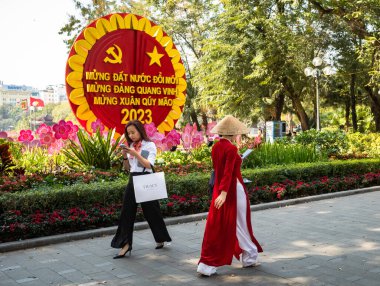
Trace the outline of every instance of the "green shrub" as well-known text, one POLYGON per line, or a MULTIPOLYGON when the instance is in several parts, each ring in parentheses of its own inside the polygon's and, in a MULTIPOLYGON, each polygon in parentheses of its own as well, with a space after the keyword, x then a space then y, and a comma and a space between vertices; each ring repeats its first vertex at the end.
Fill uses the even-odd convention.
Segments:
POLYGON ((170 194, 192 194, 200 196, 208 194, 208 182, 210 175, 209 173, 192 173, 185 176, 179 176, 172 174, 166 176, 166 182, 169 195, 170 194))
POLYGON ((0 197, 3 193, 14 192, 28 192, 46 186, 54 188, 62 188, 60 187, 76 184, 82 182, 86 183, 97 182, 114 181, 118 179, 126 178, 125 174, 121 172, 111 171, 92 170, 88 172, 56 172, 47 174, 41 174, 37 173, 29 175, 0 176, 0 197))
POLYGON ((370 133, 366 134, 360 133, 356 132, 358 133, 349 133, 347 134, 348 140, 348 148, 347 153, 350 154, 364 154, 369 156, 370 157, 375 158, 379 158, 380 156, 380 134, 378 133, 370 133))
POLYGON ((345 132, 341 130, 337 129, 335 130, 325 129, 319 132, 314 129, 309 130, 300 133, 294 137, 294 142, 304 145, 316 145, 321 151, 326 152, 328 156, 336 155, 345 152, 348 146, 348 140, 345 132))
POLYGON ((67 164, 74 169, 91 169, 93 168, 105 170, 110 170, 113 165, 113 162, 119 161, 120 153, 116 152, 115 151, 121 138, 113 139, 115 134, 115 129, 109 130, 106 137, 97 129, 96 133, 91 135, 79 129, 77 133, 79 144, 71 139, 69 146, 62 150, 63 154, 68 158, 67 164))
MULTIPOLYGON (((5 194, 0 197, 0 243, 17 240, 115 225, 119 218, 122 201, 122 195, 128 180, 122 179, 115 182, 92 183, 88 184, 80 183, 70 186, 55 188, 42 187, 37 191, 32 190, 5 194)), ((244 176, 255 181, 246 188, 251 204, 255 204, 318 194, 342 191, 362 187, 375 186, 380 184, 380 159, 376 160, 336 161, 314 164, 307 163, 284 167, 278 166, 270 168, 244 171, 244 176)), ((160 207, 164 217, 193 214, 207 211, 210 203, 207 191, 208 173, 196 173, 186 176, 181 176, 170 174, 166 176, 168 188, 169 197, 160 201, 160 207)), ((138 208, 136 219, 139 221, 143 219, 141 208, 138 208)))
POLYGON ((14 166, 14 174, 24 174, 28 175, 33 174, 48 174, 57 171, 62 172, 68 170, 65 166, 66 157, 61 153, 57 153, 49 154, 47 148, 42 146, 38 147, 28 146, 16 141, 8 141, 4 139, 0 139, 0 143, 4 142, 9 145, 9 149, 14 166))
POLYGON ((55 171, 68 171, 64 164, 66 157, 62 153, 54 154, 49 154, 48 150, 44 148, 38 147, 28 147, 24 146, 23 155, 15 161, 16 165, 24 170, 25 170, 25 174, 37 174, 35 173, 43 174, 47 174, 51 173, 55 171))
POLYGON ((305 163, 283 166, 275 166, 266 168, 242 170, 242 176, 249 179, 253 182, 251 183, 259 186, 268 185, 285 180, 285 179, 310 181, 316 178, 324 176, 343 176, 353 174, 362 174, 380 170, 380 159, 362 159, 360 160, 335 160, 327 162, 309 163, 305 163))
POLYGON ((201 163, 207 166, 211 166, 211 148, 204 144, 199 147, 191 149, 187 151, 178 149, 174 151, 168 152, 161 152, 157 157, 157 163, 164 166, 168 166, 177 164, 184 165, 189 165, 194 164, 201 163))
POLYGON ((12 167, 14 167, 10 150, 10 147, 8 143, 1 143, 0 141, 0 170, 1 174, 7 174, 11 172, 12 167))
POLYGON ((0 139, 0 144, 5 144, 3 143, 9 144, 10 148, 9 149, 11 153, 13 161, 14 160, 18 160, 16 159, 22 158, 23 154, 23 150, 22 150, 24 145, 19 142, 15 141, 11 141, 1 138, 0 139))
POLYGON ((282 142, 275 142, 273 143, 265 143, 261 144, 258 148, 254 149, 252 153, 243 161, 243 168, 265 167, 271 165, 286 165, 294 163, 313 162, 326 161, 327 157, 326 153, 320 151, 316 148, 315 144, 306 145, 298 144, 289 144, 282 142))
POLYGON ((120 203, 122 200, 122 195, 127 182, 124 180, 118 180, 120 181, 101 183, 97 182, 88 184, 80 183, 70 186, 65 186, 58 189, 49 187, 40 187, 39 190, 31 190, 27 192, 6 193, 0 196, 0 213, 1 213, 7 210, 19 210, 24 213, 31 213, 37 210, 51 211, 57 209, 61 209, 73 207, 81 207, 90 206, 96 203, 100 203, 103 205, 108 205, 114 203, 120 203))
MULTIPOLYGON (((109 182, 99 182, 87 184, 82 183, 56 188, 42 187, 37 190, 33 190, 13 193, 6 193, 0 196, 0 213, 9 210, 19 210, 24 213, 31 213, 38 209, 48 211, 52 211, 55 209, 62 209, 70 207, 79 207, 90 206, 98 203, 104 205, 121 203, 124 190, 128 180, 126 179, 109 182)), ((287 179, 292 180, 312 181, 316 178, 325 176, 332 177, 338 177, 353 174, 362 174, 380 170, 380 159, 365 159, 363 160, 335 161, 316 163, 305 163, 286 166, 278 166, 262 169, 248 169, 242 171, 244 177, 252 181, 251 186, 261 186, 270 185, 277 182, 281 182, 287 179)), ((209 173, 193 173, 186 176, 180 176, 173 174, 166 174, 166 181, 169 195, 195 195, 199 197, 203 197, 208 195, 208 182, 210 175, 209 173)))

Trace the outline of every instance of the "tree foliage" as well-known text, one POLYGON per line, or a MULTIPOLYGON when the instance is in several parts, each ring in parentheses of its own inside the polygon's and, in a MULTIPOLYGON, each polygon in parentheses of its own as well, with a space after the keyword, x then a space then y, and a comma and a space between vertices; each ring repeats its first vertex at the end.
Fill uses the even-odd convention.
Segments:
POLYGON ((78 0, 73 0, 81 13, 79 17, 71 16, 59 33, 67 35, 66 43, 70 45, 74 39, 74 35, 78 33, 91 21, 112 12, 131 12, 145 16, 162 26, 173 39, 182 56, 186 68, 188 80, 188 94, 184 117, 196 123, 201 112, 204 116, 217 113, 217 117, 232 113, 251 122, 261 120, 279 120, 286 111, 296 114, 304 130, 315 127, 315 84, 313 78, 307 78, 304 74, 304 69, 311 64, 313 57, 320 56, 337 70, 335 76, 321 77, 320 101, 322 109, 328 107, 345 107, 345 125, 357 126, 356 104, 369 106, 374 117, 376 130, 380 132, 380 101, 379 90, 380 68, 380 4, 378 0, 362 0, 358 1, 342 0, 271 0, 265 1, 249 0, 245 1, 233 0, 214 1, 208 0, 188 0, 100 1, 93 0, 91 4, 85 6, 78 0))
MULTIPOLYGON (((357 97, 367 93, 366 97, 360 103, 373 105, 372 111, 380 111, 377 106, 378 102, 376 79, 378 75, 379 23, 380 9, 378 1, 290 1, 282 0, 262 1, 247 1, 225 0, 223 4, 223 11, 219 16, 204 51, 204 56, 197 67, 196 82, 201 92, 200 99, 222 107, 221 113, 234 113, 253 117, 259 111, 265 120, 279 119, 280 111, 290 110, 297 114, 304 130, 312 127, 314 123, 315 87, 312 79, 306 79, 303 69, 310 64, 314 56, 321 56, 339 71, 336 75, 322 82, 322 101, 325 105, 335 102, 347 103, 353 116, 357 97)), ((380 130, 379 124, 376 130, 380 130)))

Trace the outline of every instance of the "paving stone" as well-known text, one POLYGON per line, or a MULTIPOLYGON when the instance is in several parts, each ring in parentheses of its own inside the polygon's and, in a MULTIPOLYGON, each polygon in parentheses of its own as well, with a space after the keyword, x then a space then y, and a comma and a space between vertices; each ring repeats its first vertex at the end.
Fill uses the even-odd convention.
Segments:
POLYGON ((33 271, 33 275, 34 275, 39 279, 40 283, 44 283, 48 285, 64 285, 70 283, 70 281, 66 279, 58 273, 48 268, 43 268, 33 271))
POLYGON ((0 271, 10 271, 21 268, 21 266, 19 265, 11 265, 13 266, 9 266, 1 268, 0 271))
POLYGON ((349 281, 354 282, 358 280, 363 279, 363 277, 359 276, 352 276, 345 278, 345 279, 349 281))
POLYGON ((10 271, 8 271, 5 273, 7 277, 11 278, 16 281, 18 280, 29 279, 35 278, 35 276, 34 274, 30 272, 25 270, 26 269, 19 268, 21 269, 17 269, 10 271))
POLYGON ((63 277, 67 280, 74 283, 80 283, 78 284, 84 283, 91 282, 91 278, 83 273, 79 271, 74 271, 76 272, 72 272, 60 274, 63 277))
POLYGON ((380 273, 380 268, 372 268, 374 269, 370 269, 369 272, 374 273, 380 273))
POLYGON ((16 280, 16 282, 20 284, 33 281, 35 280, 39 280, 38 279, 37 277, 27 277, 25 278, 16 280))
MULTIPOLYGON (((108 272, 102 271, 104 272, 93 273, 95 274, 91 274, 88 276, 92 279, 90 280, 99 281, 104 281, 109 282, 107 281, 112 281, 118 277, 115 277, 115 276, 108 272)), ((105 282, 104 284, 106 284, 105 282)))
POLYGON ((78 270, 74 269, 65 269, 67 270, 63 270, 59 272, 58 273, 58 274, 63 275, 69 273, 75 272, 78 270))
POLYGON ((365 279, 356 280, 355 283, 354 281, 355 285, 366 286, 378 286, 379 284, 379 280, 371 280, 367 279, 363 278, 365 279))
POLYGON ((119 251, 110 247, 111 236, 88 239, 0 254, 0 286, 26 285, 31 286, 63 285, 67 286, 122 285, 179 285, 183 286, 198 285, 271 285, 293 285, 334 286, 346 285, 365 286, 377 285, 380 280, 380 214, 377 203, 380 199, 380 191, 358 195, 313 202, 285 207, 253 212, 252 222, 255 235, 263 246, 265 252, 259 255, 260 266, 253 269, 242 269, 240 261, 233 260, 232 265, 218 268, 218 275, 208 278, 202 278, 196 272, 206 220, 189 223, 168 226, 173 242, 160 251, 154 249, 155 243, 150 229, 135 231, 132 256, 117 260, 111 258, 119 251))
POLYGON ((17 283, 15 280, 8 278, 6 279, 1 279, 0 284, 2 286, 19 286, 22 284, 17 283))

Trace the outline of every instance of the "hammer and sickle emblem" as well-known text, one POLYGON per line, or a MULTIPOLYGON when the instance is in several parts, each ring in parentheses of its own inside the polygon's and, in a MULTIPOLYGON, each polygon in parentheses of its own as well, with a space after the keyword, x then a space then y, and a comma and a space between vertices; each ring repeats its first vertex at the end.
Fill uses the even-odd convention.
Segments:
POLYGON ((107 49, 106 53, 114 58, 110 58, 107 56, 104 60, 105 63, 110 62, 108 63, 114 64, 118 63, 122 63, 122 52, 120 48, 120 47, 115 44, 113 46, 107 49), (115 48, 116 48, 118 53, 115 53, 115 48))

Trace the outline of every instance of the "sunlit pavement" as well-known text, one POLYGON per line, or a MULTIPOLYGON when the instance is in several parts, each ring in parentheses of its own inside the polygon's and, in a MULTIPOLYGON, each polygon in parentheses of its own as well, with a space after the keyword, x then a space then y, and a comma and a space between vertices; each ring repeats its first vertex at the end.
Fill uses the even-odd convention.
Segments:
POLYGON ((242 269, 239 262, 235 260, 232 265, 219 268, 218 274, 209 278, 200 277, 196 272, 204 228, 205 221, 195 222, 169 226, 169 231, 173 239, 172 245, 160 250, 154 250, 155 244, 150 230, 135 231, 132 256, 117 260, 111 259, 118 251, 110 247, 111 236, 83 240, 0 254, 0 285, 8 286, 17 285, 83 285, 87 286, 98 285, 320 285, 380 285, 380 191, 331 199, 280 208, 257 211, 252 214, 254 233, 263 246, 265 252, 260 257, 261 265, 255 268, 242 269))

